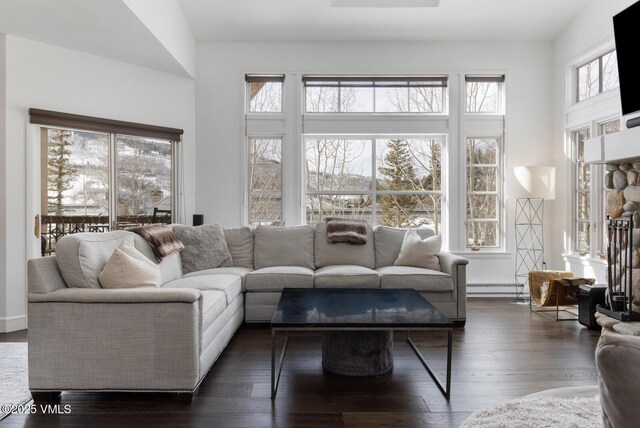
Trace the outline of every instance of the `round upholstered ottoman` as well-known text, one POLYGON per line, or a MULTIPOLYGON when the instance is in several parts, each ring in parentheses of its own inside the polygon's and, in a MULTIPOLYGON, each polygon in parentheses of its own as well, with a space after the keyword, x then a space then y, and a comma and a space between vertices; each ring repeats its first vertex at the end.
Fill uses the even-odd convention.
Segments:
POLYGON ((393 368, 393 335, 391 331, 335 331, 324 333, 323 338, 323 356, 322 363, 324 368, 332 373, 349 376, 375 376, 384 374, 393 368))

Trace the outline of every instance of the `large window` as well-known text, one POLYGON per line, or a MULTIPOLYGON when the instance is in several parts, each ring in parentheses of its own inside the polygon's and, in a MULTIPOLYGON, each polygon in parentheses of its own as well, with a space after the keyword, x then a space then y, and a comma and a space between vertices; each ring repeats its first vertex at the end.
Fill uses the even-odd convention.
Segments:
POLYGON ((78 131, 66 129, 42 128, 41 132, 42 152, 42 175, 43 180, 41 205, 43 215, 72 216, 108 216, 110 204, 109 141, 109 134, 78 131))
POLYGON ((619 86, 616 51, 613 50, 607 53, 576 67, 576 84, 577 82, 576 98, 578 102, 615 88, 619 86))
POLYGON ((174 168, 174 159, 172 141, 115 134, 98 133, 59 128, 42 128, 42 151, 43 183, 42 216, 64 216, 79 224, 88 222, 104 224, 106 228, 110 227, 109 216, 118 227, 151 222, 154 216, 158 219, 158 210, 162 215, 162 221, 170 222, 173 204, 174 168), (112 164, 114 173, 110 173, 112 164))
POLYGON ((571 135, 574 148, 574 179, 575 187, 574 207, 575 232, 574 241, 575 251, 585 254, 589 252, 591 247, 590 238, 591 206, 591 195, 590 191, 591 175, 591 169, 584 159, 584 149, 585 143, 590 137, 590 129, 586 128, 573 131, 571 135))
POLYGON ((505 76, 475 76, 465 75, 466 89, 465 95, 466 113, 495 114, 502 114, 504 110, 504 86, 505 76))
POLYGON ((505 104, 504 97, 505 75, 465 75, 465 127, 467 131, 465 150, 466 179, 465 184, 466 191, 465 230, 465 247, 476 251, 482 248, 495 248, 503 246, 502 227, 503 212, 502 193, 503 174, 502 167, 505 104), (484 130, 475 136, 474 128, 484 130))
POLYGON ((117 222, 122 223, 129 222, 131 217, 136 217, 155 214, 157 220, 159 210, 167 223, 171 220, 173 177, 173 149, 170 141, 123 135, 115 135, 115 180, 117 188, 117 222))
POLYGON ((305 140, 306 146, 306 220, 310 223, 318 222, 329 216, 367 219, 370 223, 402 227, 429 226, 440 232, 442 219, 442 163, 443 137, 382 138, 362 139, 345 137, 339 138, 324 136, 307 136, 305 140))
POLYGON ((446 77, 418 77, 412 78, 388 77, 384 78, 307 76, 303 79, 305 90, 305 112, 312 113, 444 113, 446 108, 446 91, 447 81, 446 77))
POLYGON ((502 137, 472 137, 467 139, 466 148, 466 186, 467 190, 466 205, 466 238, 468 248, 476 249, 480 247, 496 247, 500 245, 499 235, 501 211, 500 207, 501 201, 501 147, 502 137))
POLYGON ((249 223, 253 225, 282 225, 282 185, 282 138, 264 138, 250 137, 249 143, 249 223))
POLYGON ((29 112, 30 123, 36 125, 40 136, 40 227, 42 255, 53 253, 58 239, 65 235, 80 232, 100 232, 157 222, 167 223, 184 221, 180 208, 182 204, 177 201, 175 189, 179 187, 179 152, 177 143, 181 141, 183 130, 174 128, 99 118, 31 108, 29 112))
POLYGON ((372 225, 385 225, 397 227, 430 227, 443 236, 443 246, 453 250, 504 250, 503 162, 505 138, 505 76, 501 73, 490 75, 468 75, 460 74, 411 76, 315 75, 292 72, 282 75, 246 75, 244 120, 246 165, 245 172, 244 222, 251 224, 277 225, 315 223, 331 216, 366 220, 372 225), (450 92, 462 96, 449 97, 450 92), (467 228, 456 227, 465 223, 467 228))
POLYGON ((247 96, 248 112, 253 113, 275 113, 282 112, 283 88, 283 83, 284 77, 281 75, 247 75, 245 79, 247 86, 247 96))

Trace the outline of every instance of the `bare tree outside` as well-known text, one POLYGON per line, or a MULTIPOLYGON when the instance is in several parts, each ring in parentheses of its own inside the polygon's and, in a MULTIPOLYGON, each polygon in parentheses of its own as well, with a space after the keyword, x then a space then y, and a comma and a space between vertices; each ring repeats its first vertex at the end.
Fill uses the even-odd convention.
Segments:
POLYGON ((409 82, 409 86, 405 87, 381 88, 376 87, 376 105, 381 111, 411 113, 442 113, 444 110, 445 88, 438 86, 428 86, 428 82, 409 82))
POLYGON ((575 164, 576 182, 576 225, 575 250, 580 251, 590 251, 590 245, 590 166, 584 161, 584 144, 590 137, 590 129, 581 129, 583 130, 574 131, 572 135, 576 152, 575 164))
POLYGON ((282 82, 249 82, 250 100, 249 112, 282 112, 282 82))
POLYGON ((282 138, 249 138, 249 144, 250 169, 249 176, 250 193, 249 210, 249 220, 251 224, 282 225, 282 166, 281 162, 282 138))
POLYGON ((467 246, 472 248, 483 247, 495 247, 499 245, 498 238, 499 215, 498 184, 499 154, 500 138, 468 138, 466 147, 467 159, 467 216, 466 226, 467 234, 467 246))
POLYGON ((603 92, 619 87, 619 81, 617 61, 617 55, 615 50, 602 56, 602 92, 603 92))
POLYGON ((499 82, 486 82, 468 81, 466 84, 466 111, 470 113, 499 113, 499 82))
POLYGON ((596 95, 600 92, 599 87, 600 74, 599 59, 593 61, 578 68, 577 75, 578 73, 578 101, 584 100, 596 95))

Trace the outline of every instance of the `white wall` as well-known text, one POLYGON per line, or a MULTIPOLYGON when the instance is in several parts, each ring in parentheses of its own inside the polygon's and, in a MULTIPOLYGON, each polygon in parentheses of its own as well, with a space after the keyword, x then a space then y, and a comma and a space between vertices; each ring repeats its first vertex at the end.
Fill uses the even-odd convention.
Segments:
MULTIPOLYGON (((7 313, 3 316, 12 322, 5 329, 14 330, 25 328, 26 300, 26 242, 31 233, 33 219, 26 210, 26 154, 28 111, 31 107, 184 129, 184 162, 187 166, 195 164, 195 82, 190 79, 75 51, 7 35, 6 110, 6 154, 3 159, 6 165, 1 174, 5 179, 6 201, 0 208, 4 212, 3 235, 0 241, 6 253, 0 262, 0 268, 7 266, 0 274, 0 291, 6 286, 6 293, 0 296, 0 302, 6 297, 7 313)), ((188 220, 194 211, 195 197, 193 192, 195 177, 193 168, 186 167, 184 180, 186 216, 188 220)))
POLYGON ((195 77, 195 51, 196 45, 188 23, 177 0, 155 0, 151 2, 147 0, 124 0, 124 2, 134 13, 137 17, 154 35, 190 76, 195 77))
MULTIPOLYGON (((556 200, 550 204, 554 214, 551 244, 552 259, 553 263, 550 267, 558 269, 570 268, 577 275, 595 276, 600 283, 604 281, 604 266, 596 260, 594 264, 585 258, 569 265, 564 263, 561 255, 571 250, 569 241, 572 231, 573 223, 569 221, 572 214, 571 209, 572 192, 570 187, 572 171, 566 163, 570 156, 566 151, 568 145, 565 141, 565 127, 567 119, 567 69, 583 56, 603 45, 613 45, 613 32, 612 17, 637 0, 592 0, 589 4, 566 28, 553 42, 552 77, 552 96, 553 110, 551 159, 557 171, 556 184, 556 200)), ((612 99, 605 104, 610 107, 612 99)))
POLYGON ((6 143, 6 117, 5 113, 6 101, 6 36, 0 33, 0 331, 5 331, 6 315, 7 311, 6 290, 6 253, 5 212, 6 202, 5 195, 6 183, 4 171, 6 170, 5 143, 6 143))
MULTIPOLYGON (((508 95, 507 168, 517 165, 546 165, 550 156, 551 98, 549 89, 551 85, 551 45, 547 43, 490 43, 486 44, 466 43, 369 43, 206 43, 198 45, 196 74, 197 162, 196 211, 205 214, 205 221, 218 221, 227 226, 239 225, 242 218, 242 196, 243 92, 244 73, 251 72, 272 73, 295 72, 303 73, 408 74, 455 72, 479 72, 485 70, 505 70, 509 78, 508 95)), ((474 284, 514 284, 514 264, 513 253, 498 258, 482 256, 472 261, 468 269, 468 282, 474 284)), ((513 202, 509 202, 507 230, 508 250, 513 252, 513 202)), ((451 226, 465 228, 463 224, 451 226)))

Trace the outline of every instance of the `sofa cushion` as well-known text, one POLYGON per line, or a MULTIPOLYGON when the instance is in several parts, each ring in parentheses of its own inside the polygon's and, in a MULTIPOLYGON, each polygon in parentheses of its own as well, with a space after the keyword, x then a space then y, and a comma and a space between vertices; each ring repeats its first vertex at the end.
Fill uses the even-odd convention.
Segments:
POLYGON ((104 233, 91 233, 91 232, 72 234, 63 237, 56 243, 56 259, 61 272, 68 286, 74 288, 101 288, 98 279, 98 275, 117 247, 123 242, 134 245, 134 234, 126 231, 116 231, 104 233))
POLYGON ((157 264, 150 260, 132 245, 123 241, 111 256, 98 276, 99 281, 102 288, 128 288, 151 287, 159 287, 161 280, 160 270, 157 264))
POLYGON ((242 292, 242 287, 241 278, 236 275, 225 275, 221 274, 219 275, 199 276, 179 279, 168 283, 163 286, 163 288, 190 288, 203 291, 210 290, 216 290, 224 292, 226 296, 227 305, 229 303, 242 292))
POLYGON ((247 273, 251 272, 253 270, 248 268, 242 267, 223 267, 219 268, 216 268, 193 272, 184 275, 183 278, 187 278, 200 276, 217 275, 221 274, 230 275, 236 275, 241 277, 245 277, 247 273))
MULTIPOLYGON (((165 257, 164 257, 162 261, 158 264, 161 276, 161 285, 180 278, 182 273, 182 267, 180 255, 180 251, 165 257)), ((137 234, 134 234, 134 244, 135 248, 147 257, 150 261, 156 262, 155 256, 151 247, 146 240, 137 234)))
POLYGON ((381 288, 411 288, 420 291, 453 291, 453 284, 451 275, 443 272, 421 268, 404 266, 389 266, 376 269, 380 276, 381 288))
POLYGON ((275 266, 260 269, 247 273, 245 280, 245 289, 248 291, 280 291, 286 288, 313 288, 313 270, 305 267, 295 266, 275 266))
POLYGON ((233 267, 239 267, 253 269, 254 265, 254 230, 251 228, 246 226, 244 227, 229 229, 225 229, 224 233, 228 248, 232 258, 232 263, 233 267))
POLYGON ((173 228, 177 236, 184 244, 184 248, 181 253, 182 267, 182 272, 186 274, 190 272, 219 267, 226 267, 232 265, 231 255, 230 255, 222 228, 218 223, 192 227, 194 226, 174 225, 173 228))
POLYGON ((335 265, 333 266, 326 266, 319 269, 315 272, 314 282, 315 288, 379 288, 380 284, 380 277, 377 271, 362 266, 352 265, 335 265))
POLYGON ((255 230, 255 239, 254 264, 256 269, 278 266, 296 266, 314 269, 314 236, 315 230, 313 226, 300 226, 283 228, 279 227, 259 226, 255 230))
POLYGON ((213 324, 216 319, 223 313, 228 304, 226 297, 224 292, 216 290, 208 290, 202 292, 202 332, 206 331, 209 326, 213 324))
POLYGON ((245 288, 245 278, 247 273, 252 271, 253 269, 242 267, 224 267, 220 268, 216 268, 193 272, 187 274, 182 277, 187 278, 199 276, 216 275, 222 274, 229 275, 236 275, 240 277, 243 289, 244 292, 245 288))
POLYGON ((427 269, 441 271, 438 255, 441 250, 442 241, 439 235, 421 238, 416 231, 412 229, 407 231, 404 238, 400 253, 394 264, 396 266, 405 266, 418 267, 427 269))
MULTIPOLYGON (((395 228, 384 226, 378 226, 374 229, 375 251, 375 268, 389 266, 393 266, 400 252, 404 238, 407 229, 395 228)), ((427 228, 420 228, 415 230, 422 239, 435 235, 434 230, 427 228)))
POLYGON ((367 243, 363 245, 354 245, 347 243, 328 243, 326 233, 326 222, 321 222, 316 225, 315 244, 315 266, 319 268, 327 266, 340 265, 354 265, 361 266, 373 269, 375 265, 375 248, 373 232, 370 226, 367 225, 367 243))

